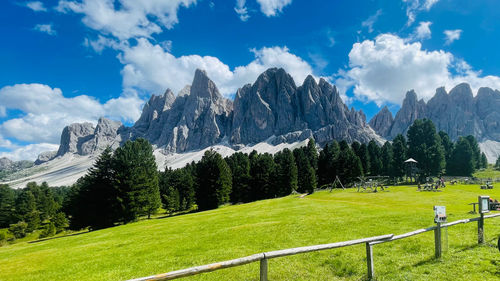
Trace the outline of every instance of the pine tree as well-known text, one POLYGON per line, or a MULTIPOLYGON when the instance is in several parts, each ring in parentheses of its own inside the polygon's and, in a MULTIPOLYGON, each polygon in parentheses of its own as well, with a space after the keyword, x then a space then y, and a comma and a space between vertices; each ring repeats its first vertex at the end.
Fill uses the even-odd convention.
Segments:
POLYGON ((417 119, 409 129, 407 134, 408 140, 408 156, 414 158, 417 162, 423 176, 435 176, 440 175, 445 166, 445 161, 444 150, 439 136, 436 131, 435 127, 431 120, 427 119, 422 119, 424 120, 417 119))
POLYGON ((340 148, 338 142, 334 140, 331 144, 325 144, 325 147, 321 150, 318 161, 318 179, 321 186, 326 184, 333 183, 338 171, 338 168, 336 164, 338 157, 340 153, 340 148))
POLYGON ((500 154, 497 159, 495 164, 495 168, 498 170, 500 170, 500 154))
POLYGON ((471 176, 475 169, 474 164, 474 153, 471 147, 470 148, 470 143, 467 139, 463 137, 459 137, 459 139, 455 145, 450 160, 447 164, 447 174, 454 176, 471 176))
POLYGON ((298 175, 297 168, 293 154, 287 147, 283 150, 275 154, 274 159, 276 166, 276 176, 277 196, 284 196, 288 195, 292 193, 292 191, 297 190, 298 182, 298 175))
POLYGON ((207 150, 197 166, 197 176, 198 184, 197 182, 198 189, 196 192, 196 199, 199 210, 205 210, 214 209, 223 204, 229 202, 232 185, 232 179, 231 170, 220 154, 212 150, 207 150))
POLYGON ((371 165, 370 166, 371 160, 368 152, 368 148, 367 145, 363 143, 363 144, 360 145, 358 152, 354 151, 356 155, 357 155, 361 162, 364 174, 366 174, 366 175, 370 173, 371 165))
POLYGON ((448 162, 450 158, 453 151, 454 145, 453 143, 446 132, 442 131, 439 131, 439 135, 441 139, 441 141, 444 151, 445 157, 445 161, 448 162))
POLYGON ((250 169, 252 197, 252 201, 257 200, 276 197, 278 193, 278 190, 275 183, 276 181, 275 169, 276 171, 274 160, 272 155, 268 153, 262 154, 253 154, 250 159, 250 169))
POLYGON ((400 178, 404 176, 406 170, 404 161, 408 160, 407 159, 407 147, 406 140, 404 136, 400 134, 398 134, 393 140, 393 145, 392 143, 393 151, 393 158, 392 165, 394 173, 394 176, 400 178))
POLYGON ((473 157, 472 160, 474 165, 474 169, 478 169, 481 168, 481 152, 477 141, 473 135, 469 135, 465 137, 467 141, 468 141, 473 153, 473 157))
POLYGON ((317 184, 315 172, 309 161, 305 152, 303 148, 297 148, 293 152, 297 166, 298 176, 298 186, 297 191, 302 193, 306 193, 312 194, 317 184))
POLYGON ((363 176, 363 170, 362 166, 361 161, 351 148, 348 147, 340 152, 337 163, 338 167, 338 175, 340 179, 344 185, 350 184, 358 180, 358 177, 363 176))
POLYGON ((10 186, 4 184, 0 184, 0 228, 4 228, 9 227, 10 223, 14 223, 15 203, 15 194, 14 190, 9 187, 10 186))
POLYGON ((23 221, 27 223, 26 231, 29 233, 38 228, 40 224, 40 218, 39 213, 36 208, 36 199, 32 192, 29 189, 25 188, 20 193, 16 199, 15 205, 16 213, 16 221, 23 221))
POLYGON ((232 178, 232 191, 230 197, 232 203, 246 202, 250 202, 250 165, 250 161, 248 155, 240 152, 237 152, 224 159, 227 163, 231 170, 232 178))
POLYGON ((480 160, 481 164, 481 168, 485 168, 484 169, 488 168, 488 163, 487 158, 484 152, 481 153, 481 159, 480 157, 481 161, 480 160))
POLYGON ((370 166, 370 174, 375 176, 376 175, 380 175, 382 172, 382 167, 383 169, 381 158, 381 150, 377 143, 373 140, 371 140, 368 145, 368 150, 370 166))
POLYGON ((160 172, 159 177, 159 185, 160 195, 163 207, 168 213, 172 213, 180 210, 180 197, 179 192, 171 183, 171 178, 173 173, 172 169, 167 168, 164 172, 160 172))
POLYGON ((382 172, 383 175, 388 176, 394 176, 393 161, 393 149, 391 143, 387 140, 382 147, 381 152, 382 172))
POLYGON ((134 141, 128 141, 121 147, 116 150, 113 157, 113 167, 115 174, 115 186, 118 192, 118 196, 120 203, 120 218, 125 223, 136 220, 140 216, 147 215, 149 219, 151 215, 160 207, 161 203, 159 189, 157 168, 151 144, 145 139, 140 138, 134 141))
POLYGON ((306 147, 306 154, 308 159, 312 167, 316 172, 318 168, 318 154, 315 141, 314 138, 310 138, 308 143, 306 147))

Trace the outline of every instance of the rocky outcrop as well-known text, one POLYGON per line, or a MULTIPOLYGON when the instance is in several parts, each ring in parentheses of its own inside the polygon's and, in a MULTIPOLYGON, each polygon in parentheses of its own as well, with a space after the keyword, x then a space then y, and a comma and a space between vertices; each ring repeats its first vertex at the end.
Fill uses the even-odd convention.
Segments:
POLYGON ((391 112, 389 111, 387 106, 384 106, 381 111, 377 114, 370 120, 369 124, 373 130, 382 136, 387 136, 391 128, 392 124, 394 121, 394 119, 391 112))
POLYGON ((24 160, 20 161, 13 161, 5 157, 1 157, 3 158, 0 158, 0 173, 0 177, 2 174, 15 172, 26 168, 32 167, 34 164, 33 162, 24 160))
POLYGON ((61 135, 60 146, 56 156, 61 156, 67 153, 72 153, 81 154, 81 145, 92 138, 95 129, 92 123, 85 122, 87 123, 75 123, 65 127, 61 135))
POLYGON ((57 156, 57 151, 45 151, 47 152, 43 152, 38 155, 37 160, 35 160, 34 164, 37 165, 47 162, 53 159, 57 156))
POLYGON ((456 86, 448 93, 445 91, 444 87, 438 88, 434 96, 426 103, 422 100, 418 101, 416 93, 412 91, 408 92, 399 111, 390 126, 390 129, 386 131, 387 125, 385 122, 379 122, 382 115, 386 115, 383 108, 370 122, 375 131, 384 137, 391 139, 400 133, 404 135, 416 119, 420 119, 427 118, 433 121, 437 129, 444 131, 449 135, 451 139, 455 140, 460 136, 473 135, 481 142, 488 140, 500 142, 500 91, 487 88, 480 88, 475 98, 469 84, 463 83, 456 86), (383 127, 380 123, 384 123, 383 127))

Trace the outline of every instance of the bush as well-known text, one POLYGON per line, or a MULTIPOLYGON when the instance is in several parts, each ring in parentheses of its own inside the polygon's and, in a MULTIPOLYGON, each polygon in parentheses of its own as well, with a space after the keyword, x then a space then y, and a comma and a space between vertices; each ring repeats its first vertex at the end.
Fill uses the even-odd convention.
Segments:
POLYGON ((28 226, 27 222, 21 221, 19 223, 13 224, 10 225, 9 230, 14 236, 14 237, 18 239, 26 236, 26 233, 28 226))
POLYGON ((51 222, 47 224, 42 231, 39 237, 42 238, 54 236, 56 233, 56 228, 54 224, 54 223, 51 222))
POLYGON ((0 242, 4 241, 5 239, 6 241, 6 234, 4 232, 0 232, 0 242))

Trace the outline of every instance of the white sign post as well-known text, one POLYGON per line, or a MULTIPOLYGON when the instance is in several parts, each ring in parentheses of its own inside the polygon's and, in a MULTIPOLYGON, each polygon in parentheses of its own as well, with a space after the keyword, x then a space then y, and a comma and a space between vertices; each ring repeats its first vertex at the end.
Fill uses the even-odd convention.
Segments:
POLYGON ((447 222, 446 221, 446 207, 444 206, 434 206, 434 214, 435 212, 434 220, 436 224, 437 222, 437 226, 434 232, 435 236, 435 256, 436 258, 440 258, 442 254, 441 237, 441 223, 447 222))
POLYGON ((478 199, 479 208, 480 218, 478 221, 478 243, 480 244, 484 243, 484 214, 489 212, 489 201, 490 197, 488 196, 479 196, 478 199))

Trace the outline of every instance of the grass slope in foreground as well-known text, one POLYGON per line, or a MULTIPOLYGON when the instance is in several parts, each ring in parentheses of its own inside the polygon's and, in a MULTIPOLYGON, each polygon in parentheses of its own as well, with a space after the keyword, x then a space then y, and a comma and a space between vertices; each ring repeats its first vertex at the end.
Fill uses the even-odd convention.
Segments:
MULTIPOLYGON (((433 225, 433 205, 446 205, 449 221, 476 216, 467 213, 472 209, 467 203, 476 202, 478 195, 486 194, 500 199, 500 185, 489 191, 480 190, 477 185, 463 186, 449 186, 442 192, 417 192, 415 187, 391 187, 389 192, 369 193, 357 193, 354 189, 318 192, 302 199, 294 196, 220 208, 215 210, 181 216, 149 220, 98 231, 33 243, 20 243, 0 248, 0 280, 120 280, 150 275, 244 256, 266 251, 341 241, 391 233, 398 234, 433 225)), ((498 280, 500 276, 500 253, 495 246, 500 230, 500 218, 485 220, 486 245, 477 246, 477 223, 471 223, 448 228, 449 249, 444 252, 442 261, 434 261, 434 240, 432 232, 397 241, 374 246, 375 272, 379 280, 498 280)), ((269 260, 269 280, 366 280, 365 244, 349 247, 269 260)), ((183 280, 258 280, 258 263, 195 276, 183 280)), ((446 240, 446 230, 442 235, 446 240)))

